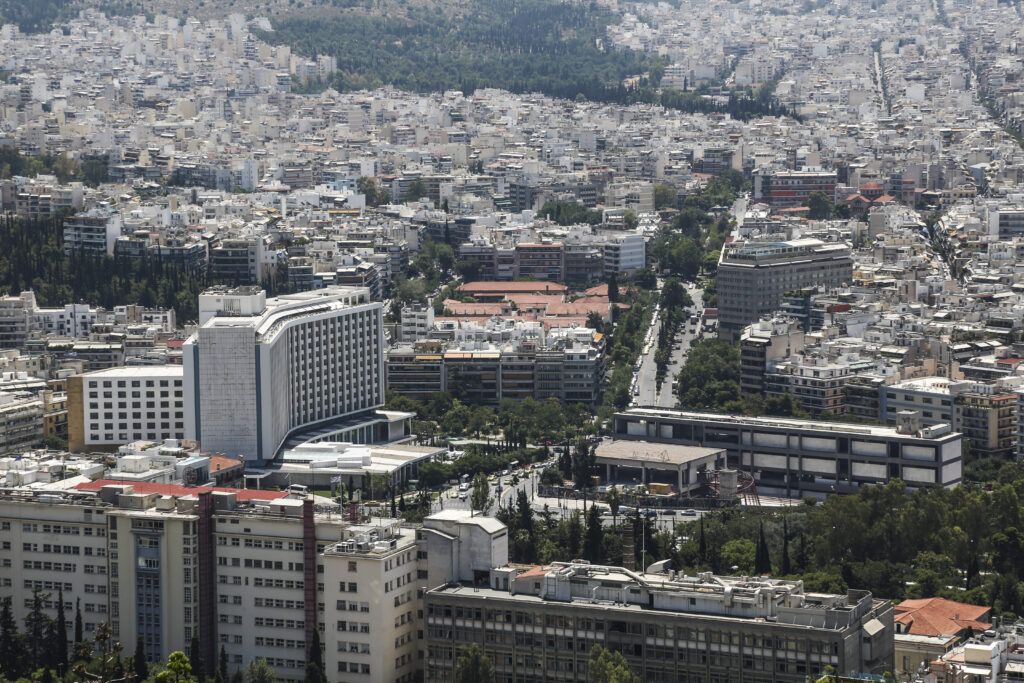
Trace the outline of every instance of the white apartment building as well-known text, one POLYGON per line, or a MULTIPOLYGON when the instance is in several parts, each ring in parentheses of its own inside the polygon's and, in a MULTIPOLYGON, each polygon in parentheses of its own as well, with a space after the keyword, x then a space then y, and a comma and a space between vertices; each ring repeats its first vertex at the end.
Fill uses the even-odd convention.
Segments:
POLYGON ((61 493, 8 489, 0 493, 0 597, 12 596, 15 619, 21 621, 30 610, 34 587, 53 593, 43 607, 54 617, 57 589, 62 589, 69 623, 73 622, 75 598, 81 597, 85 630, 92 632, 102 621, 110 624, 116 639, 129 644, 141 636, 148 659, 159 660, 176 650, 188 651, 193 637, 199 638, 205 662, 214 663, 223 645, 232 671, 242 669, 256 657, 265 657, 280 681, 302 681, 315 628, 319 631, 329 681, 417 681, 422 670, 424 591, 454 581, 487 583, 491 567, 507 564, 507 528, 492 518, 471 516, 467 511, 446 511, 427 518, 420 528, 403 528, 396 520, 348 521, 348 516, 315 511, 311 502, 281 492, 194 487, 147 483, 126 485, 101 479, 61 493))
POLYGON ((617 273, 631 273, 646 266, 646 242, 641 234, 624 234, 620 235, 610 236, 604 244, 604 270, 606 274, 617 273))
POLYGON ((128 442, 142 440, 159 441, 184 438, 186 401, 184 395, 182 366, 176 365, 118 367, 72 376, 67 381, 68 405, 68 447, 72 452, 93 451, 111 451, 128 442))
POLYGON ((78 253, 95 256, 112 255, 115 242, 121 234, 122 221, 120 216, 105 209, 95 209, 90 211, 69 217, 64 222, 64 247, 66 253, 78 253))
POLYGON ((200 298, 200 328, 183 347, 185 392, 190 405, 186 413, 185 438, 199 440, 204 450, 243 455, 248 460, 271 460, 289 437, 307 430, 316 430, 315 439, 329 439, 332 431, 346 430, 349 438, 360 443, 373 443, 377 431, 371 423, 353 432, 353 423, 359 423, 384 403, 382 303, 372 302, 366 288, 332 287, 269 299, 257 288, 215 289, 200 298))

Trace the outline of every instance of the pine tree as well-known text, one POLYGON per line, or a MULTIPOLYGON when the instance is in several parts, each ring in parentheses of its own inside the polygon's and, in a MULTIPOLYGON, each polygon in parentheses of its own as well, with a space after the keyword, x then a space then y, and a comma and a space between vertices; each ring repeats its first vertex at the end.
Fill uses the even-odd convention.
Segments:
POLYGON ((757 575, 766 575, 771 573, 771 565, 770 556, 765 536, 762 522, 759 526, 759 537, 756 549, 754 570, 757 575))
POLYGON ((145 680, 148 676, 149 671, 145 653, 142 635, 138 636, 133 661, 133 670, 136 676, 136 680, 140 682, 145 680))
POLYGON ((788 530, 788 520, 784 517, 783 524, 783 539, 781 565, 781 574, 787 576, 792 573, 792 569, 790 561, 788 530))
POLYGON ((0 671, 6 679, 15 680, 20 677, 22 672, 21 663, 23 654, 17 625, 12 610, 11 597, 5 597, 0 604, 0 671))

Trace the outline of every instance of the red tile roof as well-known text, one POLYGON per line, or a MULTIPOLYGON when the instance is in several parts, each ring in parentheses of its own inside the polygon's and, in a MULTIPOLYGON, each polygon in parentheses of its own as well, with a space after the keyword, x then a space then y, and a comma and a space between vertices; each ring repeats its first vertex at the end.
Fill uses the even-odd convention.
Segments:
POLYGON ((992 610, 988 607, 978 606, 955 602, 941 598, 927 598, 929 599, 906 600, 894 607, 894 622, 903 625, 902 632, 915 635, 937 636, 944 635, 958 635, 970 628, 976 631, 983 631, 991 628, 991 624, 982 620, 990 616, 992 610))
POLYGON ((180 497, 190 495, 197 495, 205 491, 235 493, 238 501, 263 500, 274 500, 287 496, 287 492, 262 490, 196 486, 192 487, 176 484, 138 483, 134 482, 102 479, 80 484, 74 488, 84 491, 98 491, 105 485, 128 485, 132 486, 136 494, 155 494, 180 497))

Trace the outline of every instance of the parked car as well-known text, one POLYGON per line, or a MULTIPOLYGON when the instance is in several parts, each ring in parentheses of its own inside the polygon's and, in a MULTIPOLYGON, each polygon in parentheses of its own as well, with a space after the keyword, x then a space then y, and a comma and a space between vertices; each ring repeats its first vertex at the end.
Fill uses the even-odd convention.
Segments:
POLYGON ((697 516, 697 512, 693 509, 684 509, 681 514, 684 516, 697 516))

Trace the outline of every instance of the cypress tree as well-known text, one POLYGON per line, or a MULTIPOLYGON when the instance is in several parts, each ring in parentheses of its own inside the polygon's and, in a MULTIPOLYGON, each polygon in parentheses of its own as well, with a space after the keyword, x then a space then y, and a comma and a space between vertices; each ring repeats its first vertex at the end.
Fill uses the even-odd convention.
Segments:
POLYGON ((133 669, 137 681, 141 682, 148 678, 148 665, 146 659, 143 640, 141 634, 137 639, 135 651, 133 658, 133 669))
POLYGON ((788 524, 788 520, 784 518, 783 531, 783 539, 781 565, 781 575, 790 575, 792 572, 789 553, 788 524))
POLYGON ((58 606, 56 624, 56 633, 57 637, 56 646, 56 667, 59 674, 63 676, 67 668, 69 658, 67 634, 67 625, 66 621, 62 585, 58 590, 58 606))
POLYGON ((190 661, 194 675, 200 683, 207 678, 207 671, 203 660, 199 638, 193 635, 190 645, 190 661))
POLYGON ((314 628, 312 641, 309 645, 308 658, 305 675, 305 683, 327 683, 327 679, 324 671, 323 655, 320 647, 319 628, 314 628))
POLYGON ((227 683, 229 675, 228 672, 228 656, 222 643, 220 650, 219 657, 219 672, 224 683, 227 683))
POLYGON ((5 597, 0 604, 0 671, 7 679, 14 680, 20 677, 22 671, 21 667, 22 651, 17 624, 12 613, 11 597, 5 597))
POLYGON ((755 558, 755 565, 754 570, 757 575, 771 574, 771 564, 769 551, 767 545, 762 522, 759 526, 759 537, 756 549, 755 558))
POLYGON ((707 550, 704 525, 704 519, 702 515, 700 521, 698 547, 698 559, 700 564, 703 565, 707 563, 707 550))
POLYGON ((29 670, 34 672, 43 665, 44 653, 43 649, 45 642, 47 627, 47 617, 42 611, 42 605, 43 599, 39 589, 34 589, 31 609, 25 620, 26 624, 27 649, 29 670))

